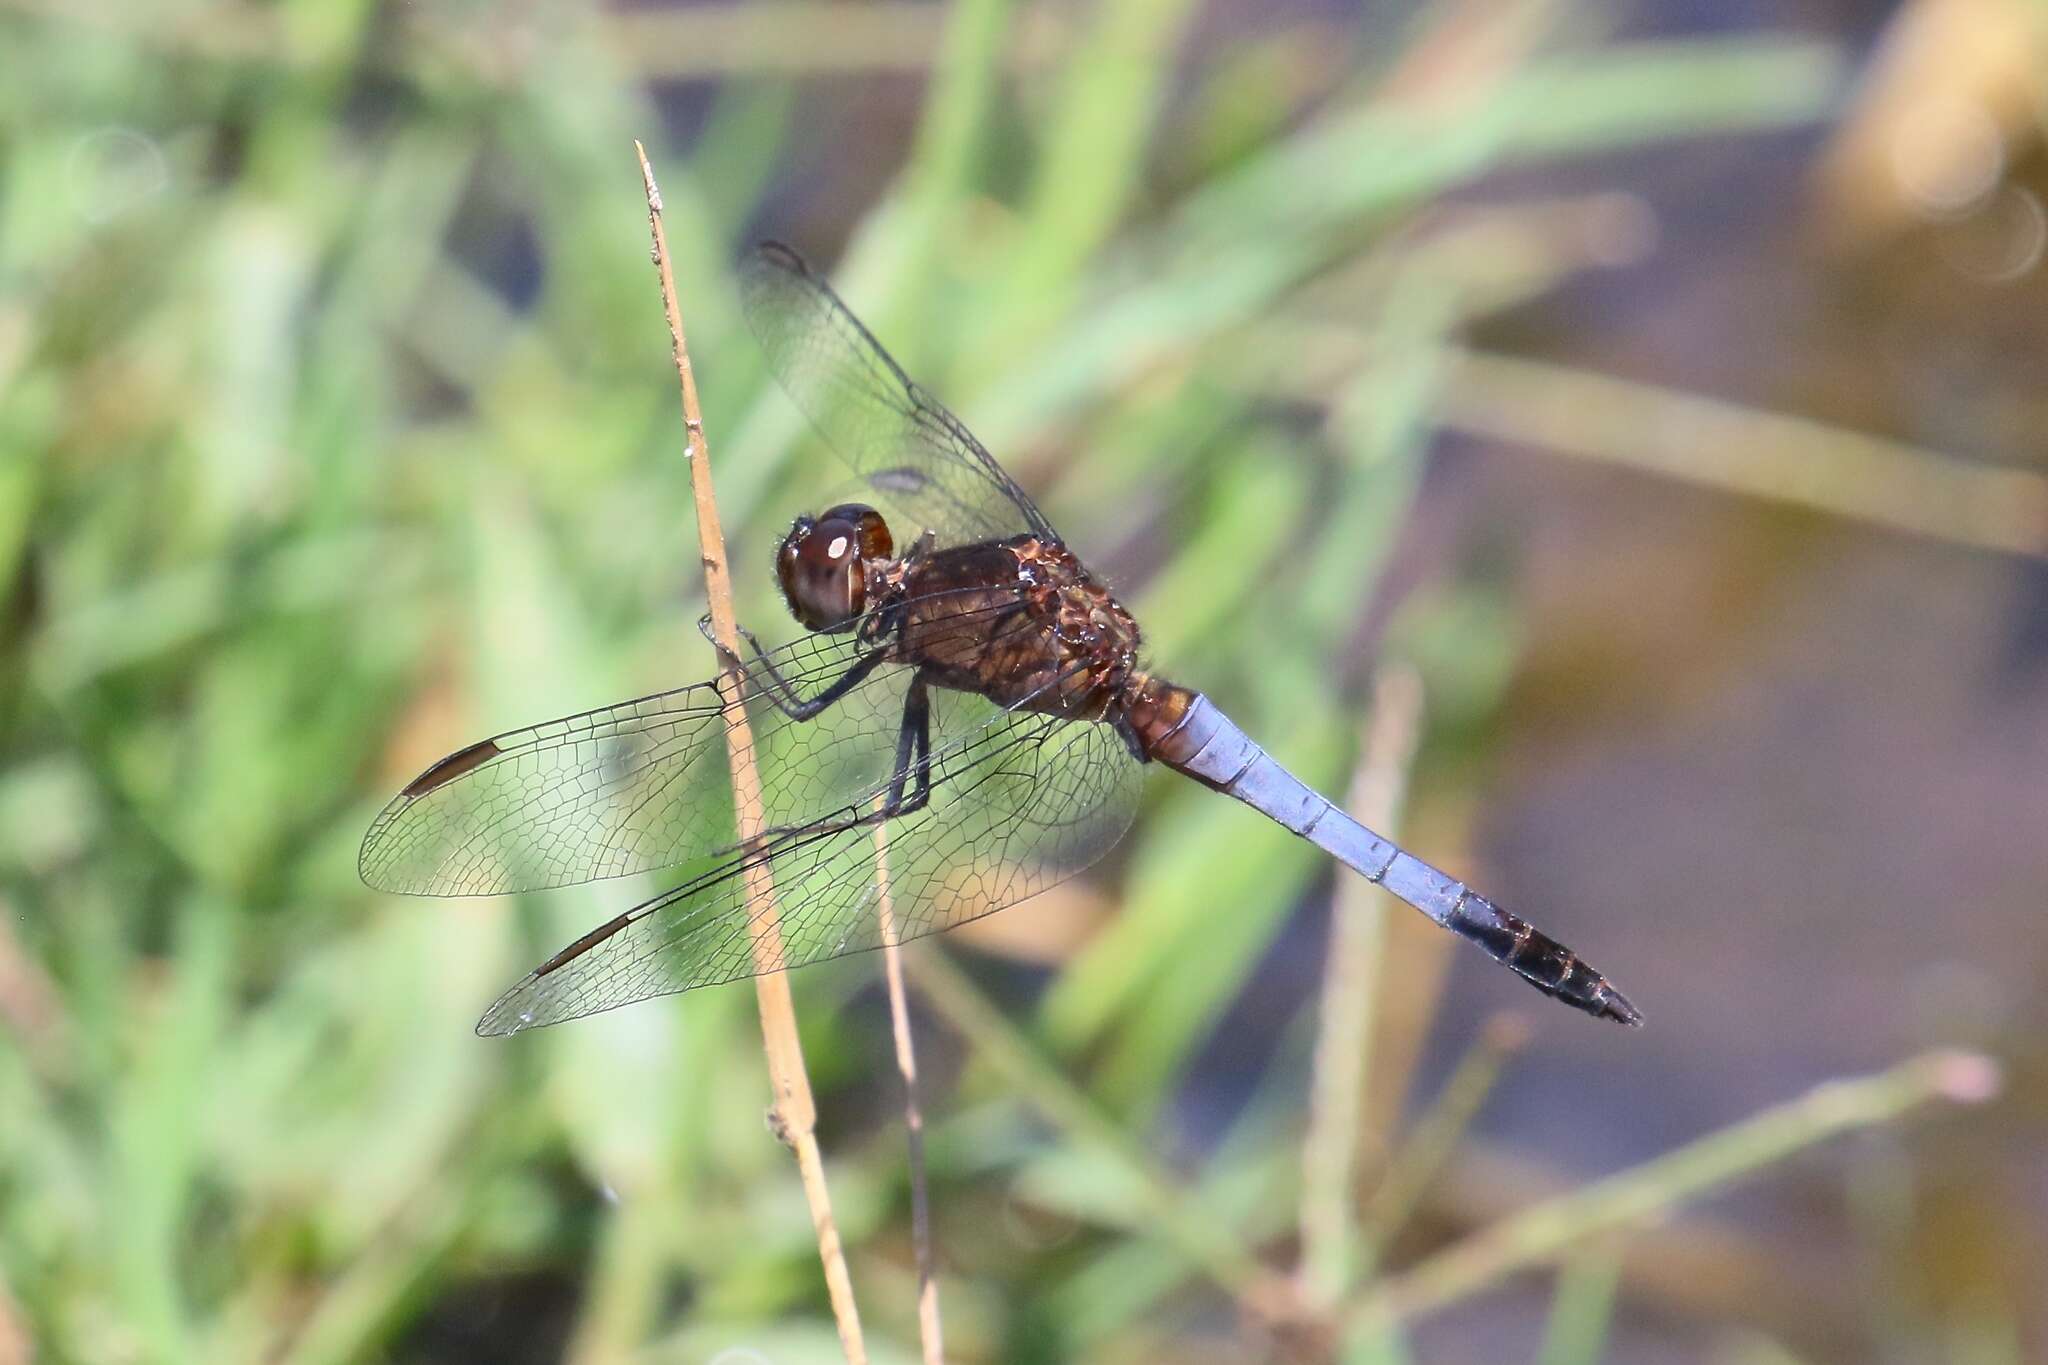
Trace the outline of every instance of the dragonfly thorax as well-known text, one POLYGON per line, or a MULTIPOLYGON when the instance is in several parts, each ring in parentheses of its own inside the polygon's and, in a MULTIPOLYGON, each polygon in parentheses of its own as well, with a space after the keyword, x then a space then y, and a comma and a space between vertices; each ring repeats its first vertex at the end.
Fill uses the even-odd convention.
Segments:
POLYGON ((809 630, 834 631, 850 627, 867 608, 869 586, 893 555, 893 539, 882 515, 870 506, 850 503, 835 506, 816 518, 799 517, 785 537, 777 557, 777 576, 792 615, 809 630))

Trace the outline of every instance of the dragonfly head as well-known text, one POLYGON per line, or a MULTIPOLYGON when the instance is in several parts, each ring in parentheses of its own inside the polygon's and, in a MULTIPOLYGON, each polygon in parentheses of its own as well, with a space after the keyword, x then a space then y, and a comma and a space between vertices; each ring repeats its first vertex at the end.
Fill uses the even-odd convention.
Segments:
POLYGON ((799 517, 785 538, 777 557, 777 575, 793 616, 809 630, 831 631, 847 627, 865 611, 870 567, 878 568, 893 555, 893 540, 884 518, 873 507, 852 503, 835 506, 816 518, 799 517))

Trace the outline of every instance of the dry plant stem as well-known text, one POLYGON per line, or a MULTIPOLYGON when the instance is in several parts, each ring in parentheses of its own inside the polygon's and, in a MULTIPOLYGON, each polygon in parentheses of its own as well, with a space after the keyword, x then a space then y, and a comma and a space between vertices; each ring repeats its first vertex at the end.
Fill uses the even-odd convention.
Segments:
MULTIPOLYGON (((1334 906, 1324 975, 1303 1166, 1298 1287, 1306 1310, 1321 1312, 1332 1308, 1349 1288, 1355 1257, 1353 1192, 1360 1149, 1364 1082, 1370 1062, 1371 1024, 1377 1000, 1388 893, 1356 879, 1345 878, 1334 906)), ((1423 693, 1418 675, 1408 667, 1384 669, 1376 679, 1372 712, 1348 805, 1357 820, 1392 837, 1419 734, 1423 693)))
POLYGON ((1516 1272, 1553 1260, 1569 1249, 1660 1215, 1687 1199, 1841 1133, 1890 1122, 1929 1102, 1981 1103, 1995 1095, 2000 1085, 1997 1064, 1978 1054, 1942 1050, 1919 1056, 1876 1076, 1822 1085, 1804 1096, 1637 1167, 1534 1206, 1439 1252, 1400 1276, 1385 1280, 1347 1314, 1351 1326, 1374 1331, 1467 1297, 1516 1272))
POLYGON ((943 1365, 944 1357, 924 1156, 923 1120, 918 1096, 917 1071, 900 950, 897 942, 887 858, 887 825, 879 822, 874 828, 878 889, 877 908, 897 1063, 904 1085, 908 1169, 911 1188, 913 1245, 918 1281, 918 1312, 920 1339, 925 1365, 943 1365))
MULTIPOLYGON (((852 1365, 864 1365, 866 1355, 852 1288, 831 1206, 815 1132, 815 1104, 804 1064, 787 977, 781 970, 783 948, 773 883, 765 865, 748 867, 749 932, 758 974, 754 980, 774 1101, 772 1115, 780 1136, 794 1151, 816 1235, 834 1317, 845 1354, 852 1365)), ((661 197, 642 145, 634 142, 647 198, 653 247, 680 385, 698 533, 714 638, 727 661, 741 658, 728 564, 715 502, 703 426, 665 239, 661 197)), ((730 706, 726 712, 729 761, 734 788, 737 833, 743 845, 753 843, 763 830, 762 796, 749 727, 742 707, 730 706)), ((730 700, 737 696, 740 678, 730 666, 720 676, 720 692, 730 700)))

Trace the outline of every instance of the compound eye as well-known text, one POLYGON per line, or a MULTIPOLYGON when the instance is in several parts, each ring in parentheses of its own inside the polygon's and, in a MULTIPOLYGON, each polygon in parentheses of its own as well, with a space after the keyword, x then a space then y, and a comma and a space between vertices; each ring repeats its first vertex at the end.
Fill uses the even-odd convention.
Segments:
POLYGON ((885 520, 877 510, 865 504, 848 503, 838 505, 828 510, 820 519, 821 525, 827 522, 843 522, 852 527, 858 551, 864 558, 887 559, 893 556, 893 539, 885 520))
POLYGON ((855 523, 829 513, 815 522, 801 518, 789 533, 778 556, 778 577, 794 617, 810 630, 831 630, 848 624, 864 611, 866 576, 859 543, 860 529, 855 523))
POLYGON ((858 528, 843 520, 829 517, 820 521, 801 552, 807 566, 817 569, 835 568, 856 557, 859 553, 858 528))

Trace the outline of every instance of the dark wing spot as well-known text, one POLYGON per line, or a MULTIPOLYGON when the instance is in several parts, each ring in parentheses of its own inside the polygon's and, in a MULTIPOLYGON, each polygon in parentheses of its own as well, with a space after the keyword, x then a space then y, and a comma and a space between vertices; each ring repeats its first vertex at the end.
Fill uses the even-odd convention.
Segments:
POLYGON ((434 763, 403 789, 402 797, 417 798, 471 771, 499 754, 500 750, 494 741, 486 739, 460 750, 434 763))
POLYGON ((539 967, 533 974, 535 979, 545 977, 619 932, 634 920, 635 912, 628 911, 571 943, 539 967))

